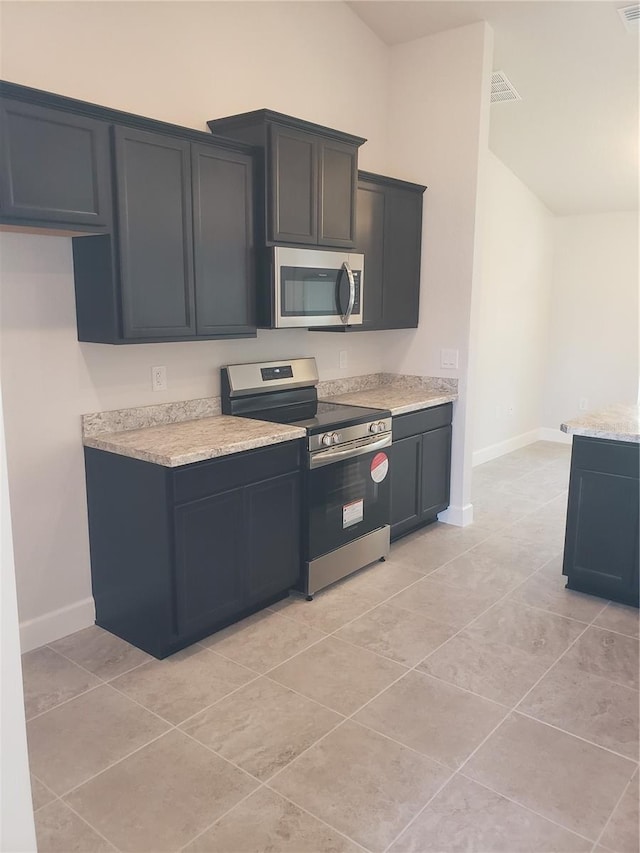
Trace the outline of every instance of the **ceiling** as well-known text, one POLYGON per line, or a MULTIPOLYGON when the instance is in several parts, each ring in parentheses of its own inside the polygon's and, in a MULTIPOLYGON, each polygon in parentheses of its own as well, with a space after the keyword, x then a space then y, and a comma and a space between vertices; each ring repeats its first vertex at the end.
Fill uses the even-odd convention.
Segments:
POLYGON ((639 83, 639 30, 632 34, 625 29, 616 9, 632 4, 632 0, 410 0, 354 0, 348 5, 387 44, 394 45, 485 19, 494 31, 494 70, 503 70, 523 100, 491 104, 490 149, 556 214, 561 215, 638 209, 639 83))

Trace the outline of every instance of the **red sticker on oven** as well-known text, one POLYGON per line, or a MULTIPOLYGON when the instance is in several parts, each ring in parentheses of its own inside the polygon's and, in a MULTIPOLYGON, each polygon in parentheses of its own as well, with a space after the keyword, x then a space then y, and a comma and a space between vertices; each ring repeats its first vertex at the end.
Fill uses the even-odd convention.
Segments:
POLYGON ((370 468, 372 480, 377 483, 382 482, 386 477, 388 472, 389 466, 388 456, 382 452, 378 452, 372 460, 370 468))

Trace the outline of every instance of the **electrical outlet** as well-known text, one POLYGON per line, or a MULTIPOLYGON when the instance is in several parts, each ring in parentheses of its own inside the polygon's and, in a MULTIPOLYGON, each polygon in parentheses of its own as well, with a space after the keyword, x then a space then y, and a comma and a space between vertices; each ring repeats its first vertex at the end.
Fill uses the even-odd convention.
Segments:
POLYGON ((441 368, 456 369, 458 368, 459 352, 457 349, 441 349, 441 368))
POLYGON ((514 415, 514 406, 513 404, 509 404, 506 408, 507 415, 512 416, 514 415))
POLYGON ((347 351, 339 351, 339 367, 346 370, 348 362, 348 356, 347 351))
POLYGON ((151 368, 152 388, 154 392, 166 391, 167 387, 166 366, 155 366, 151 368))
POLYGON ((579 403, 579 409, 582 411, 586 411, 588 408, 588 399, 586 398, 580 398, 579 403))

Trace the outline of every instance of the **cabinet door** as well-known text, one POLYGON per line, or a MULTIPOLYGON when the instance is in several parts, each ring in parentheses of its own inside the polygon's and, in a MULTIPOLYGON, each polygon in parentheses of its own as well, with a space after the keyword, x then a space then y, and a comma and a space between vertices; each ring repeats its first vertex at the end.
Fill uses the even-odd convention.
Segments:
POLYGON ((353 327, 357 329, 380 328, 382 323, 384 266, 384 256, 383 247, 384 237, 385 193, 383 188, 370 183, 360 182, 357 192, 357 237, 356 241, 357 251, 365 255, 364 293, 363 300, 364 314, 362 327, 353 327))
POLYGON ((638 520, 640 513, 637 445, 620 446, 608 441, 580 442, 574 438, 568 508, 563 572, 567 575, 571 587, 634 604, 638 604, 638 520), (578 456, 578 464, 573 463, 578 456))
POLYGON ((318 202, 317 141, 313 135, 274 125, 270 127, 269 195, 270 200, 268 238, 273 242, 316 244, 318 235, 317 218, 318 202))
POLYGON ((207 629, 243 610, 244 603, 245 578, 244 568, 243 489, 235 489, 179 506, 175 510, 176 587, 178 633, 183 636, 207 629))
POLYGON ((24 221, 35 221, 39 224, 77 224, 103 230, 109 225, 111 215, 110 172, 108 126, 98 121, 65 112, 5 99, 0 105, 1 150, 0 159, 0 211, 3 217, 24 221))
POLYGON ((286 591, 299 582, 301 566, 300 474, 295 472, 260 482, 246 488, 246 515, 247 521, 246 538, 248 550, 247 571, 247 585, 249 602, 258 602, 286 591))
POLYGON ((252 196, 252 161, 250 156, 201 145, 192 145, 195 284, 197 327, 198 335, 252 334, 255 330, 254 293, 255 289, 252 196))
MULTIPOLYGON (((397 189, 387 189, 385 212, 383 312, 383 328, 414 328, 418 326, 422 216, 422 194, 410 191, 397 189)), ((367 267, 365 263, 365 282, 367 267)))
POLYGON ((352 248, 355 244, 356 230, 355 203, 357 176, 357 148, 334 140, 318 140, 319 182, 318 209, 318 245, 352 248))
POLYGON ((437 513, 444 510, 449 504, 450 488, 451 448, 451 426, 446 426, 423 433, 422 442, 421 477, 422 481, 420 514, 423 521, 434 518, 437 513))
POLYGON ((393 538, 403 534, 419 525, 421 520, 421 503, 420 498, 421 478, 422 438, 418 435, 394 441, 390 449, 391 473, 391 534, 393 538))
POLYGON ((190 142, 154 133, 115 127, 116 170, 123 329, 124 338, 157 338, 195 335, 195 329, 190 142))

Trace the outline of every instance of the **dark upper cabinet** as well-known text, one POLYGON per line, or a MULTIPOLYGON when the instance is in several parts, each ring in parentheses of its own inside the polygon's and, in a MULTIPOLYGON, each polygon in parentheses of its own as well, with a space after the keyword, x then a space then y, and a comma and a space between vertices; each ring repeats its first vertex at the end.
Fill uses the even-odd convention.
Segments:
POLYGON ((317 242, 318 204, 317 184, 318 180, 317 139, 312 135, 272 124, 269 130, 269 184, 267 217, 269 240, 273 242, 310 244, 317 242))
POLYGON ((318 245, 350 248, 354 246, 356 237, 356 195, 357 173, 357 147, 334 140, 323 140, 318 141, 318 245))
POLYGON ((260 196, 257 204, 260 240, 267 244, 290 244, 344 248, 352 248, 355 243, 357 163, 357 150, 366 140, 325 127, 267 110, 258 111, 214 120, 207 122, 212 132, 250 143, 262 151, 261 178, 258 182, 260 196))
POLYGON ((375 174, 359 171, 358 176, 356 202, 356 250, 365 255, 364 292, 364 315, 362 325, 322 329, 326 331, 350 332, 417 327, 419 318, 423 194, 427 187, 375 174))
POLYGON ((105 231, 111 223, 111 196, 108 124, 83 116, 3 97, 0 101, 0 220, 4 223, 26 224, 74 230, 105 231))
POLYGON ((638 606, 639 598, 639 538, 640 496, 639 474, 640 470, 640 446, 635 443, 574 436, 573 440, 563 566, 569 588, 638 606))
POLYGON ((389 187, 385 194, 385 216, 383 246, 383 316, 382 323, 385 328, 414 328, 418 326, 420 284, 423 187, 417 190, 398 187, 389 187))
POLYGON ((394 539, 435 520, 438 513, 448 508, 450 491, 452 403, 393 417, 393 443, 390 450, 391 466, 391 537, 394 539))
POLYGON ((123 337, 136 339, 194 335, 196 330, 193 259, 190 142, 132 128, 114 127, 115 163, 122 311, 123 337))
POLYGON ((73 240, 78 340, 115 343, 255 336, 255 291, 252 176, 252 155, 208 142, 199 143, 163 133, 123 126, 113 127, 116 192, 116 221, 113 235, 78 237, 73 240))
POLYGON ((360 171, 358 184, 357 207, 357 249, 365 254, 365 313, 363 329, 385 329, 414 328, 418 326, 420 281, 423 195, 426 187, 360 171))
POLYGON ((253 179, 252 158, 248 155, 211 146, 192 144, 194 250, 197 335, 238 335, 255 334, 255 284, 253 218, 253 179))

